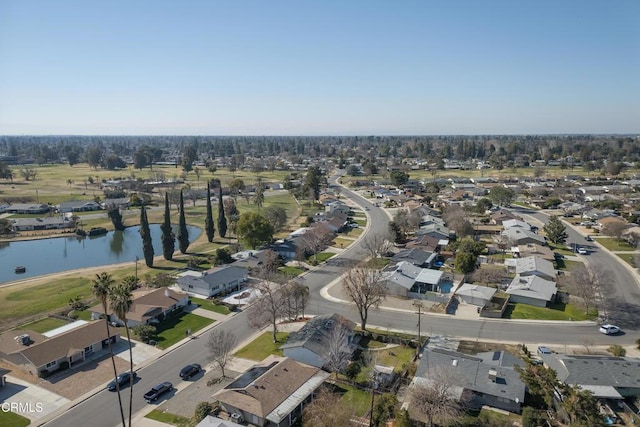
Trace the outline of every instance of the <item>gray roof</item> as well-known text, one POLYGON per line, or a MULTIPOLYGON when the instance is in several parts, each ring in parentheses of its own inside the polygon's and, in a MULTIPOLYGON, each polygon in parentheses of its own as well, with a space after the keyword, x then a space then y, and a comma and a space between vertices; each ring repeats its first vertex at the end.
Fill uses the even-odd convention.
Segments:
POLYGON ((476 298, 480 298, 487 301, 491 299, 497 290, 497 289, 489 287, 465 283, 455 292, 458 295, 467 296, 476 298))
POLYGON ((545 244, 545 238, 527 229, 516 227, 512 227, 510 228, 506 228, 501 234, 513 242, 518 243, 523 239, 527 238, 532 240, 541 244, 545 244))
POLYGON ((487 363, 480 357, 476 357, 457 352, 435 348, 425 348, 416 373, 416 377, 428 379, 432 375, 443 370, 448 370, 457 375, 464 388, 480 393, 512 400, 524 401, 525 391, 525 384, 521 381, 517 372, 511 367, 487 363), (489 374, 491 370, 495 371, 496 381, 491 380, 489 374))
POLYGON ((96 202, 92 200, 86 200, 82 201, 73 201, 63 202, 59 204, 59 208, 78 208, 82 207, 86 205, 90 205, 96 207, 100 207, 100 205, 96 202))
POLYGON ((344 317, 336 313, 317 316, 309 320, 299 331, 291 333, 288 338, 287 343, 281 346, 282 350, 297 347, 303 347, 312 352, 321 356, 326 353, 327 347, 327 340, 332 338, 333 331, 340 327, 346 329, 350 334, 353 330, 355 323, 344 317))
POLYGON ((418 266, 421 266, 428 262, 432 261, 437 257, 437 253, 424 251, 417 248, 411 249, 404 249, 399 252, 392 258, 392 262, 397 263, 402 261, 406 261, 418 266))
POLYGON ((206 288, 212 285, 230 283, 236 280, 240 280, 246 278, 248 274, 247 269, 241 267, 230 265, 225 265, 202 272, 202 274, 195 276, 191 274, 185 274, 178 277, 177 282, 184 285, 192 285, 195 287, 206 288))
POLYGON ((531 225, 524 221, 517 219, 507 219, 509 220, 504 220, 502 224, 505 229, 510 228, 522 228, 530 231, 531 225))
POLYGON ((444 273, 442 271, 418 267, 407 261, 403 261, 396 264, 391 270, 387 271, 384 277, 387 280, 409 289, 416 283, 438 284, 444 273))
POLYGON ((549 261, 537 256, 530 256, 516 259, 516 273, 523 275, 527 273, 532 273, 539 272, 544 274, 552 278, 556 276, 556 271, 552 262, 549 261))
POLYGON ((554 282, 546 280, 537 276, 524 276, 516 275, 506 290, 507 293, 514 295, 545 301, 550 301, 557 292, 557 288, 554 282))
POLYGON ((68 224, 72 226, 73 222, 71 219, 60 217, 44 217, 40 218, 20 218, 12 219, 13 224, 20 226, 25 226, 30 225, 34 226, 53 225, 68 224))
POLYGON ((545 364, 556 371, 559 380, 571 385, 590 386, 625 388, 640 388, 640 360, 635 358, 591 355, 566 355, 553 353, 541 355, 545 364))
POLYGON ((476 357, 481 358, 483 361, 485 363, 496 366, 501 366, 509 368, 514 368, 515 366, 524 367, 525 365, 524 361, 520 358, 507 351, 491 351, 489 352, 484 352, 476 354, 476 357))

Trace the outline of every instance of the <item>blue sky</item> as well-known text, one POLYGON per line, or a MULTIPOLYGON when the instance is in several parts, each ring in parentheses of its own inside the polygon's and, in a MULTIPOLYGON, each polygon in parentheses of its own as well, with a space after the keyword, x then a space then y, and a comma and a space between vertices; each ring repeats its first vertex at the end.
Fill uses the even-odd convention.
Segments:
POLYGON ((539 1, 343 1, 158 1, 50 1, 0 0, 0 134, 352 135, 431 134, 640 133, 640 0, 595 1, 585 0, 539 1))

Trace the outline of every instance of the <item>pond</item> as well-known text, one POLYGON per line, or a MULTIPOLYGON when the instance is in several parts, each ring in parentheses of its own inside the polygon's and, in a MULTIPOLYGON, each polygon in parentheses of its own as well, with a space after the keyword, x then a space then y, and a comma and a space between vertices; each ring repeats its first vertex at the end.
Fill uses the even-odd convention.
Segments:
MULTIPOLYGON (((144 264, 141 239, 138 226, 128 228, 124 231, 111 231, 102 236, 80 238, 76 236, 24 241, 8 242, 0 242, 0 284, 11 281, 70 270, 135 261, 137 256, 144 264), (26 272, 19 274, 15 273, 16 266, 25 266, 26 272)), ((155 256, 162 255, 161 232, 159 223, 150 225, 155 256)), ((193 243, 200 235, 202 231, 199 227, 188 226, 189 240, 193 243)), ((176 240, 175 248, 179 248, 176 240)))

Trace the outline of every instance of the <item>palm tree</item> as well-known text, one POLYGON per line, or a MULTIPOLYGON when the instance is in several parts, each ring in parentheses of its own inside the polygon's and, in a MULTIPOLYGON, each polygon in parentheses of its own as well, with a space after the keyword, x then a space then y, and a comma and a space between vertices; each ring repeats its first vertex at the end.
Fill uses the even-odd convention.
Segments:
POLYGON ((130 390, 129 413, 129 426, 131 426, 132 414, 133 386, 133 364, 132 349, 130 335, 130 331, 126 317, 129 310, 133 303, 131 291, 128 285, 124 283, 122 283, 110 289, 111 290, 109 297, 111 308, 116 315, 124 324, 128 341, 130 361, 130 390))
MULTIPOLYGON (((107 334, 108 346, 113 368, 114 378, 115 380, 118 375, 113 352, 111 340, 107 307, 107 302, 112 285, 116 282, 108 272, 103 272, 96 275, 96 278, 91 282, 93 295, 100 300, 106 317, 105 322, 107 334)), ((126 427, 122 403, 119 385, 118 381, 116 381, 116 390, 118 395, 118 399, 123 427, 126 427)))

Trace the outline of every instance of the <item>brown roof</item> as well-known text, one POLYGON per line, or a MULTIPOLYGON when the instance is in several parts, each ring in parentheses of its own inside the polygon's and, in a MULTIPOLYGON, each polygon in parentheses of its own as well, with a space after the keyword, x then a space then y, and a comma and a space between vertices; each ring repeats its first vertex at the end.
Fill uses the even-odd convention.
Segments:
POLYGON ((552 261, 555 259, 553 251, 548 247, 533 243, 529 243, 531 244, 518 245, 518 250, 521 257, 535 256, 552 261))
MULTIPOLYGON (((104 320, 100 321, 95 321, 50 338, 46 338, 44 341, 28 346, 22 346, 21 352, 34 366, 39 367, 45 365, 49 362, 71 355, 93 344, 101 341, 107 338, 106 329, 104 320)), ((119 335, 118 331, 112 328, 110 331, 111 336, 119 335)))
MULTIPOLYGON (((184 299, 186 294, 176 292, 168 288, 157 288, 159 289, 135 291, 133 295, 133 303, 127 315, 127 320, 139 321, 143 321, 144 319, 153 317, 161 312, 165 311, 182 299, 184 299), (165 296, 165 292, 169 292, 169 296, 165 296)), ((105 314, 101 303, 89 309, 90 311, 105 314)))
POLYGON ((29 330, 21 329, 7 331, 0 335, 0 353, 9 354, 18 353, 26 348, 26 347, 16 341, 16 337, 23 335, 29 335, 32 342, 32 345, 41 343, 47 339, 44 335, 29 330))
MULTIPOLYGON (((221 402, 242 410, 264 419, 269 414, 297 390, 321 370, 302 364, 288 358, 270 356, 257 366, 267 366, 274 362, 279 362, 254 381, 243 387, 230 389, 226 388, 216 394, 215 398, 221 402)), ((233 383, 226 387, 232 387, 233 383)))

